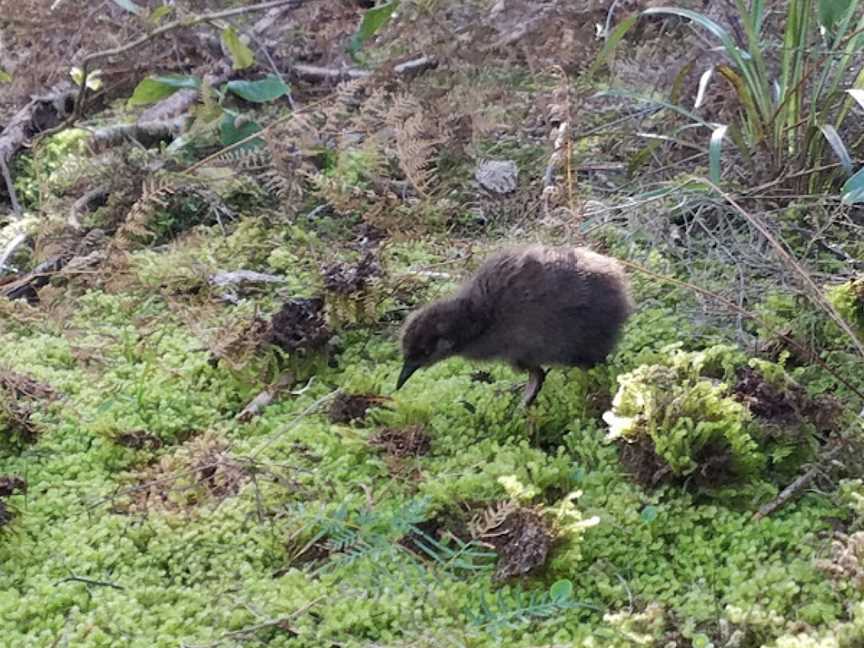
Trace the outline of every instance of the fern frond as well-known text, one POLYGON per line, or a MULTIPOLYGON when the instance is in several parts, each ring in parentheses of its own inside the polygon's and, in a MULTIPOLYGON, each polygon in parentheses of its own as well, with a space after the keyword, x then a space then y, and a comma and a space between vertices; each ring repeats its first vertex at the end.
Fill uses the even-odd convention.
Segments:
POLYGON ((388 125, 395 130, 396 146, 400 167, 417 192, 423 195, 429 194, 438 178, 435 166, 439 147, 443 142, 438 126, 416 98, 406 93, 395 98, 386 118, 388 125))

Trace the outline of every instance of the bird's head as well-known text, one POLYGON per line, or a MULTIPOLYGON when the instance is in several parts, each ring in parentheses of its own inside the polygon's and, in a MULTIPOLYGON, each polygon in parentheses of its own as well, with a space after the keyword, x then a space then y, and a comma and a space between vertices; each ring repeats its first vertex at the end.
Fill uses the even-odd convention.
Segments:
POLYGON ((408 320, 402 330, 401 342, 404 364, 397 383, 397 391, 406 382, 414 372, 423 367, 427 367, 453 355, 457 352, 460 341, 464 335, 464 309, 456 301, 446 300, 431 304, 413 314, 408 320))

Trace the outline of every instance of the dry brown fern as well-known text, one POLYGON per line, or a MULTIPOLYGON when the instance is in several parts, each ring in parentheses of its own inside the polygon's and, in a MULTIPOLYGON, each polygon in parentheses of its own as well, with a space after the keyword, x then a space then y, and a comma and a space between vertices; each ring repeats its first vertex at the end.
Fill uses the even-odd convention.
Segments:
POLYGON ((436 119, 413 95, 403 93, 395 97, 386 117, 387 124, 395 130, 395 141, 400 167, 416 191, 420 194, 426 196, 433 190, 437 179, 435 164, 440 146, 445 140, 436 119))
POLYGON ((473 539, 481 540, 487 537, 500 527, 509 516, 520 508, 518 504, 512 501, 508 500, 493 503, 472 517, 468 524, 468 529, 473 539))
POLYGON ((164 176, 156 176, 144 180, 141 195, 131 208, 125 221, 118 230, 114 240, 122 247, 129 247, 138 241, 149 241, 155 238, 155 234, 148 227, 155 211, 160 208, 167 209, 170 205, 170 198, 178 191, 172 179, 164 176))

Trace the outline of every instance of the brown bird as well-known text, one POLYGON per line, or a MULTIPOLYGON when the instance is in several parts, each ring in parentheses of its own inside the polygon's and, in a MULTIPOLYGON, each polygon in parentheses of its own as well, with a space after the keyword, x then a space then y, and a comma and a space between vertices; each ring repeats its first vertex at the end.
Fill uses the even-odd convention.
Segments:
POLYGON ((453 355, 480 360, 504 360, 515 369, 529 373, 522 403, 527 408, 536 399, 546 376, 543 365, 573 366, 588 368, 603 361, 615 346, 621 329, 632 309, 627 278, 620 265, 612 258, 595 253, 585 248, 534 245, 506 249, 488 258, 477 271, 454 295, 429 304, 411 315, 403 328, 401 339, 404 362, 397 384, 397 391, 420 367, 427 367, 453 355))

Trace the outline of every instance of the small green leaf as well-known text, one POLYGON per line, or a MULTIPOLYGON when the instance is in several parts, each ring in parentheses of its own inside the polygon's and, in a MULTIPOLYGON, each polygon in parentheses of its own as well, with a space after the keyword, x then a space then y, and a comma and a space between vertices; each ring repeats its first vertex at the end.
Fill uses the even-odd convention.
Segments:
POLYGON ((73 81, 77 86, 81 86, 83 78, 83 70, 77 66, 73 66, 70 71, 70 76, 72 77, 73 81))
POLYGON ((11 82, 13 78, 12 75, 7 72, 4 68, 0 67, 0 83, 6 83, 11 82))
POLYGON ((153 103, 174 93, 179 89, 188 88, 199 88, 201 81, 197 77, 181 75, 166 75, 162 76, 145 78, 136 87, 127 103, 131 106, 145 105, 153 103))
POLYGON ((190 75, 169 74, 152 77, 155 80, 165 85, 179 89, 194 89, 200 87, 201 83, 201 79, 198 77, 190 75))
POLYGON ((148 105, 174 93, 178 89, 156 81, 151 78, 146 78, 140 82, 127 102, 129 106, 148 105))
POLYGON ((288 92, 289 88, 282 79, 272 74, 264 78, 255 81, 241 80, 237 80, 229 81, 224 88, 233 93, 250 102, 261 103, 275 100, 288 92))
POLYGON ((252 51, 240 38, 236 31, 232 26, 228 26, 222 33, 222 39, 231 55, 233 63, 233 69, 238 70, 246 69, 254 64, 254 55, 252 51))
POLYGON ((709 147, 709 175, 711 180, 714 184, 719 185, 721 181, 721 165, 722 143, 728 129, 728 125, 721 125, 713 130, 710 140, 709 147))
POLYGON ((362 47, 365 42, 370 38, 388 22, 399 4, 399 0, 391 0, 391 1, 373 8, 366 11, 357 30, 351 40, 348 50, 352 55, 357 53, 362 47))
POLYGON ((652 523, 657 517, 658 513, 657 506, 649 505, 644 507, 640 515, 641 520, 646 523, 652 523))
POLYGON ((136 15, 140 15, 142 12, 142 8, 138 5, 130 0, 113 0, 114 3, 125 10, 136 15))
POLYGON ((166 16, 172 12, 174 8, 169 5, 162 5, 155 8, 151 13, 149 17, 150 22, 157 24, 166 16))
MULTIPOLYGON (((236 143, 260 131, 262 126, 253 121, 246 121, 242 119, 242 116, 226 111, 220 125, 220 138, 223 145, 228 146, 236 143)), ((248 147, 256 147, 261 146, 265 143, 259 138, 255 138, 248 143, 248 147)))
POLYGON ((714 644, 707 635, 700 633, 693 636, 692 641, 693 648, 714 648, 714 644))
POLYGON ((864 202, 864 168, 862 168, 846 181, 842 188, 842 202, 847 205, 858 204, 864 202))
POLYGON ((573 585, 571 581, 566 579, 562 579, 555 582, 550 588, 549 593, 551 598, 556 602, 561 602, 569 600, 572 596, 573 590, 573 585))
MULTIPOLYGON (((90 72, 87 76, 86 84, 88 89, 96 91, 102 87, 103 83, 100 77, 102 71, 98 69, 90 72)), ((77 66, 73 66, 70 71, 70 75, 76 85, 80 86, 83 79, 83 70, 77 66)))

